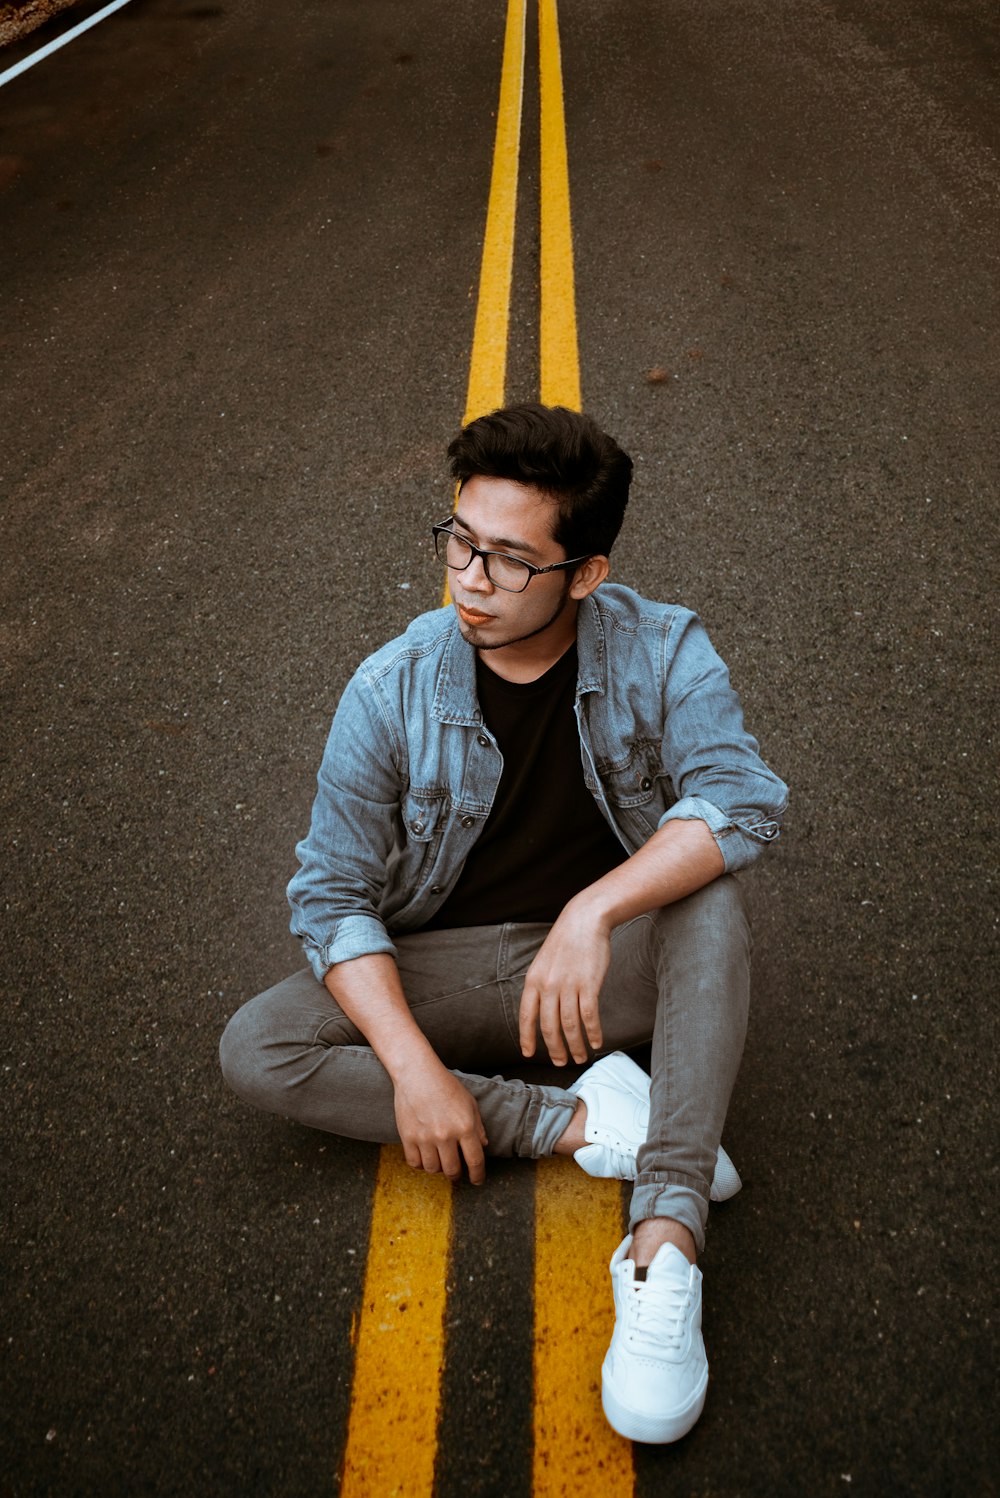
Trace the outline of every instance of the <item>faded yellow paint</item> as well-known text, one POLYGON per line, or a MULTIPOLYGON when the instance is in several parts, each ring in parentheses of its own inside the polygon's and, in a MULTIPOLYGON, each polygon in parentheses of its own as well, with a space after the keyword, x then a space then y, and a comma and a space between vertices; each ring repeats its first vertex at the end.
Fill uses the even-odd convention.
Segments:
POLYGON ((572 1159, 554 1158, 537 1166, 535 1215, 534 1432, 532 1498, 631 1498, 634 1487, 632 1447, 606 1424, 601 1407, 600 1370, 615 1322, 608 1263, 622 1236, 621 1183, 590 1178, 572 1159))
POLYGON ((444 1317, 451 1224, 451 1186, 445 1178, 414 1171, 406 1164, 400 1147, 386 1146, 382 1149, 372 1214, 363 1300, 357 1330, 354 1380, 342 1485, 342 1498, 428 1498, 433 1489, 444 1340, 444 1317))
MULTIPOLYGON (((509 0, 508 5, 489 198, 463 425, 503 405, 506 385, 506 368, 514 247, 523 91, 527 0, 509 0)), ((443 585, 443 607, 452 601, 447 573, 443 585)))
MULTIPOLYGON (((451 1222, 451 1187, 443 1178, 410 1171, 397 1147, 382 1149, 373 1206, 363 1305, 357 1329, 355 1367, 342 1490, 344 1498, 385 1498, 397 1494, 423 1498, 432 1492, 444 1347, 443 1323, 451 1222)), ((504 404, 524 68, 526 0, 508 0, 493 161, 464 422, 504 404)), ((451 599, 446 578, 443 603, 451 599)))
POLYGON ((492 169, 464 423, 504 404, 509 315, 513 263, 524 66, 526 0, 509 0, 508 7, 492 169))
MULTIPOLYGON (((631 1498, 634 1488, 632 1447, 606 1424, 600 1402, 600 1369, 613 1330, 614 1314, 608 1263, 622 1236, 621 1184, 589 1177, 571 1159, 553 1159, 537 1166, 535 1205, 534 1342, 534 1436, 532 1498, 631 1498)), ((539 55, 541 103, 540 396, 542 402, 581 410, 581 397, 564 101, 556 0, 539 0, 539 55)))
POLYGON ((539 0, 540 134, 540 226, 540 400, 545 404, 559 404, 580 411, 581 399, 567 149, 561 61, 556 0, 539 0))
MULTIPOLYGON (((351 1337, 357 1350, 341 1493, 344 1498, 428 1498, 433 1491, 444 1343, 445 1286, 451 1235, 451 1188, 445 1179, 411 1171, 397 1147, 384 1147, 373 1204, 363 1304, 351 1337)), ((620 1183, 593 1180, 572 1161, 552 1159, 537 1166, 535 1218, 534 1427, 532 1498, 632 1498, 634 1483, 631 1446, 609 1430, 600 1408, 600 1367, 614 1322, 607 1263, 622 1234, 620 1183)), ((539 0, 539 55, 541 98, 541 214, 540 399, 581 409, 567 152, 556 0, 539 0)), ((526 0, 509 0, 492 172, 464 422, 504 403, 523 85, 526 0)))

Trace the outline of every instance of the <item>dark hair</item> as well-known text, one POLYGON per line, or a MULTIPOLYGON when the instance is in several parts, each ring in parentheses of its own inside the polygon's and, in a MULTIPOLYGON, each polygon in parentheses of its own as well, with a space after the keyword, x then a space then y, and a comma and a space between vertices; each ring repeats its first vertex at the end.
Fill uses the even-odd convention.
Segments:
POLYGON ((462 484, 474 476, 498 477, 537 488, 558 507, 552 535, 570 557, 609 554, 624 518, 633 466, 631 458, 590 417, 557 405, 521 404, 494 411, 469 423, 447 448, 452 476, 462 484))

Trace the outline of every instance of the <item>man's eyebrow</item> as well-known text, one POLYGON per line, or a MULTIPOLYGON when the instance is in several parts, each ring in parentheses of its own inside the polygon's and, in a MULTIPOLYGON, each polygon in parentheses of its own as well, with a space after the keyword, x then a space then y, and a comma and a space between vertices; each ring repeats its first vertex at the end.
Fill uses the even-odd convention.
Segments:
POLYGON ((491 548, 501 548, 512 552, 525 553, 535 556, 541 556, 541 551, 526 541, 519 539, 494 536, 485 538, 477 537, 475 530, 456 510, 452 518, 456 522, 473 537, 491 548))

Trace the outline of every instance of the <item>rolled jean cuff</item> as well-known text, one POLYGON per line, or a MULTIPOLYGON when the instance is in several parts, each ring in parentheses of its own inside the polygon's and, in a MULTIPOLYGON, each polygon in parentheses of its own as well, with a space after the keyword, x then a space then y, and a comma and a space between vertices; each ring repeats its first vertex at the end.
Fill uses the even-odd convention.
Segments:
POLYGON ((678 1221, 692 1232, 699 1253, 704 1249, 709 1200, 687 1183, 688 1179, 663 1172, 660 1179, 639 1181, 636 1185, 631 1198, 629 1231, 633 1232, 640 1221, 653 1218, 668 1218, 678 1221))
POLYGON ((552 1156, 555 1145, 568 1126, 577 1105, 577 1098, 559 1089, 547 1087, 532 1087, 534 1096, 526 1119, 525 1136, 531 1128, 530 1146, 525 1153, 531 1158, 542 1158, 552 1156))

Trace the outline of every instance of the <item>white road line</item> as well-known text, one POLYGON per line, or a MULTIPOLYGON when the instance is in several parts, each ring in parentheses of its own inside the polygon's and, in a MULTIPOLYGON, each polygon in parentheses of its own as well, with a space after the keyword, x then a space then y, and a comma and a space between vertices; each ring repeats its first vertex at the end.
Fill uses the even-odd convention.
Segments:
POLYGON ((129 2, 129 0, 114 0, 108 5, 58 38, 49 43, 0 74, 0 87, 9 82, 32 66, 63 46, 129 2))

